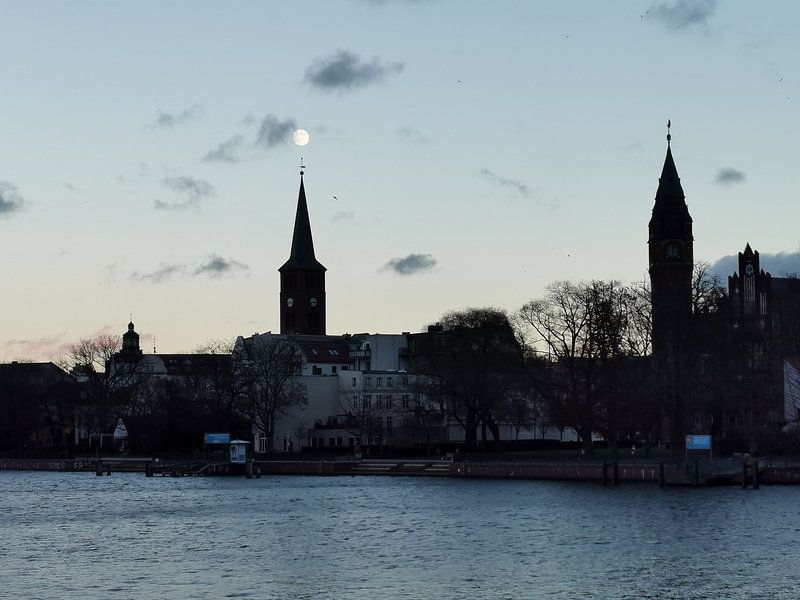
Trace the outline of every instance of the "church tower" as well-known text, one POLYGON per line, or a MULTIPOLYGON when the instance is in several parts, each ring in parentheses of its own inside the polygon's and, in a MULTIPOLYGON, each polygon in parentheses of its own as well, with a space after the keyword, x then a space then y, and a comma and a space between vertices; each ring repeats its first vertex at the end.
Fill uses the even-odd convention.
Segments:
POLYGON ((279 269, 281 286, 280 297, 280 334, 326 335, 325 285, 325 276, 326 268, 316 260, 303 179, 304 173, 301 169, 301 178, 290 257, 279 269))
POLYGON ((670 145, 671 137, 668 124, 668 147, 649 225, 649 271, 652 291, 653 355, 658 360, 668 360, 680 351, 691 318, 692 304, 693 244, 692 222, 673 158, 670 145))
POLYGON ((137 362, 142 356, 142 351, 140 347, 139 334, 135 332, 135 328, 134 323, 130 320, 127 330, 122 337, 122 348, 119 354, 120 360, 126 362, 137 362))

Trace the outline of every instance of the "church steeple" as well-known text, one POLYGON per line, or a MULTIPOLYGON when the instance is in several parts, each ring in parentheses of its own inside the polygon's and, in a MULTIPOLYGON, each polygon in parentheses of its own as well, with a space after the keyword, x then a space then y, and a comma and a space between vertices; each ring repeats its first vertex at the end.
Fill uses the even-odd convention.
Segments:
POLYGON ((280 267, 279 272, 295 269, 326 271, 325 267, 315 259, 313 240, 303 179, 303 171, 301 171, 301 178, 290 256, 288 260, 280 267))
POLYGON ((301 171, 301 176, 290 257, 279 269, 281 285, 280 298, 280 328, 282 334, 325 335, 326 325, 325 294, 325 273, 327 269, 316 259, 315 255, 303 177, 305 171, 301 171))
POLYGON ((138 358, 142 356, 142 350, 140 349, 139 334, 135 332, 134 323, 130 320, 127 330, 122 337, 122 348, 120 354, 123 360, 138 360, 138 358))
POLYGON ((667 134, 668 145, 649 225, 649 269, 652 291, 653 319, 653 355, 664 357, 679 350, 681 333, 691 315, 691 286, 693 263, 693 241, 692 222, 671 150, 671 134, 667 134))

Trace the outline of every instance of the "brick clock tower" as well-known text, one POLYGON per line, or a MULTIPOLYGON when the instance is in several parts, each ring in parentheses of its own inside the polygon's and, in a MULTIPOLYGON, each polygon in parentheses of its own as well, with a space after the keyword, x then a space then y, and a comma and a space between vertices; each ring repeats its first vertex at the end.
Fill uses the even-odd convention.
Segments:
POLYGON ((303 179, 304 172, 302 170, 290 257, 279 269, 280 277, 280 334, 325 335, 326 331, 325 287, 325 276, 326 268, 316 260, 303 179))
POLYGON ((674 359, 681 350, 691 317, 692 305, 693 243, 692 222, 672 155, 670 145, 671 135, 667 133, 668 147, 649 225, 649 271, 652 291, 653 355, 658 361, 674 359))

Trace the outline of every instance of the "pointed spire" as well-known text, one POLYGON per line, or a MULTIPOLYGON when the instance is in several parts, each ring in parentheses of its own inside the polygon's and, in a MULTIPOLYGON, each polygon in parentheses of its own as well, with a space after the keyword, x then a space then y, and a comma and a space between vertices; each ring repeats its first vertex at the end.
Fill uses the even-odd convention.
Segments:
POLYGON ((658 214, 662 214, 666 212, 677 213, 688 216, 688 209, 685 202, 685 196, 680 181, 672 154, 671 149, 671 132, 670 134, 671 121, 668 119, 668 128, 667 139, 668 145, 666 155, 663 166, 655 199, 655 205, 653 211, 654 216, 658 214))
MULTIPOLYGON (((315 259, 312 234, 303 179, 304 171, 301 170, 300 186, 293 234, 290 257, 280 268, 279 271, 294 270, 326 271, 325 267, 315 259)), ((301 169, 306 168, 301 165, 301 169)))

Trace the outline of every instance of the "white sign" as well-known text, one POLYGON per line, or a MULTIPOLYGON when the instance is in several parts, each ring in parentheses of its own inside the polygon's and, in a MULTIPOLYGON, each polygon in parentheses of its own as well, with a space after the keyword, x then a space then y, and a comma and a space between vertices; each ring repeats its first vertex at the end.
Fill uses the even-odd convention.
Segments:
POLYGON ((232 443, 230 446, 230 463, 235 464, 246 464, 246 444, 232 443))

